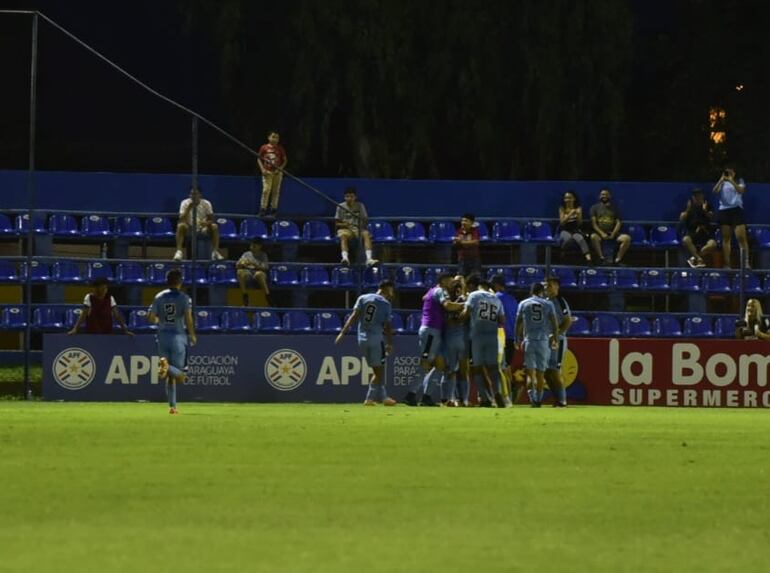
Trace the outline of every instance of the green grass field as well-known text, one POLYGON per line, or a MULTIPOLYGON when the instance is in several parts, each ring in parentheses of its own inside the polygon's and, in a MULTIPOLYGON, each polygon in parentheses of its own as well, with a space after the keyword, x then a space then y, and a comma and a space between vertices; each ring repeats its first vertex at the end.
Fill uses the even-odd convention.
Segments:
POLYGON ((182 404, 182 415, 169 417, 163 404, 72 404, 0 401, 0 571, 539 571, 765 571, 770 532, 770 418, 765 411, 575 407, 564 410, 517 408, 511 410, 376 408, 358 406, 182 404))

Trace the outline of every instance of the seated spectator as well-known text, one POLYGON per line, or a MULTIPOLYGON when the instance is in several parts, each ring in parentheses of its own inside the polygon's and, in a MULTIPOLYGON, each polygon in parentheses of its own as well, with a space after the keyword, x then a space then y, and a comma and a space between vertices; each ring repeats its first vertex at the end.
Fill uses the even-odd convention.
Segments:
POLYGON ((690 254, 687 263, 694 268, 702 268, 706 266, 703 256, 717 249, 717 244, 714 237, 713 213, 701 189, 695 187, 692 191, 692 197, 688 200, 686 208, 680 215, 679 219, 684 231, 682 243, 690 254))
POLYGON ((453 240, 453 244, 457 247, 458 274, 463 276, 468 277, 474 274, 481 274, 481 265, 479 245, 480 241, 480 234, 478 228, 475 224, 475 215, 467 213, 462 216, 460 226, 453 240))
POLYGON ((606 187, 600 191, 599 197, 600 202, 592 206, 590 212, 592 227, 591 241, 597 256, 597 262, 602 265, 607 263, 604 256, 603 245, 608 242, 618 243, 619 247, 613 262, 617 265, 622 265, 622 261, 631 243, 631 237, 627 234, 621 233, 622 219, 620 212, 616 205, 612 202, 610 189, 606 187))
POLYGON ((770 340, 770 318, 764 316, 761 304, 757 299, 749 299, 746 304, 745 313, 743 319, 736 322, 736 338, 746 340, 770 340))
POLYGON ((249 306, 249 297, 247 291, 247 285, 248 281, 254 281, 264 292, 267 298, 270 295, 267 274, 269 268, 267 255, 263 250, 262 240, 258 238, 251 239, 250 249, 243 253, 236 263, 237 274, 244 306, 249 306))
POLYGON ((335 216, 335 224, 341 247, 341 263, 349 266, 349 243, 351 239, 363 238, 366 255, 366 265, 371 266, 377 264, 377 260, 373 258, 371 235, 368 230, 368 214, 364 204, 358 201, 357 192, 354 187, 348 187, 345 192, 344 201, 338 205, 335 216))
POLYGON ((202 198, 202 194, 199 188, 195 186, 191 188, 189 198, 183 200, 180 205, 176 237, 176 252, 172 260, 179 261, 184 258, 184 244, 189 232, 191 240, 195 240, 196 236, 190 232, 193 225, 193 206, 196 210, 197 233, 206 234, 210 236, 212 244, 211 260, 220 260, 224 258, 219 252, 219 233, 218 226, 215 222, 212 204, 207 200, 202 198))
POLYGON ((585 237, 581 230, 583 222, 583 212, 578 198, 574 192, 569 189, 564 195, 562 203, 559 208, 559 233, 557 238, 559 245, 563 250, 574 242, 580 249, 587 263, 591 264, 592 260, 589 247, 585 237))
POLYGON ((86 295, 83 304, 84 306, 75 326, 67 334, 72 335, 76 334, 82 324, 86 323, 85 332, 91 334, 113 334, 113 318, 119 323, 124 333, 133 336, 133 332, 129 331, 122 315, 118 309, 114 297, 108 294, 108 280, 104 277, 99 277, 93 281, 94 291, 86 295))

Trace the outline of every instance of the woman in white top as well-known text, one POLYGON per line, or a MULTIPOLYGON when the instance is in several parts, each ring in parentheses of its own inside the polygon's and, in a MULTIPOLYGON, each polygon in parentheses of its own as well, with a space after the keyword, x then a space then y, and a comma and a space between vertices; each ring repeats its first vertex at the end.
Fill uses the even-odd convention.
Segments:
POLYGON ((721 229, 724 260, 723 264, 724 268, 730 268, 732 240, 732 235, 734 231, 744 255, 745 268, 750 268, 748 244, 743 205, 743 195, 746 191, 746 186, 744 180, 736 177, 736 173, 734 167, 728 167, 723 171, 722 175, 713 188, 713 193, 719 195, 718 219, 721 229))

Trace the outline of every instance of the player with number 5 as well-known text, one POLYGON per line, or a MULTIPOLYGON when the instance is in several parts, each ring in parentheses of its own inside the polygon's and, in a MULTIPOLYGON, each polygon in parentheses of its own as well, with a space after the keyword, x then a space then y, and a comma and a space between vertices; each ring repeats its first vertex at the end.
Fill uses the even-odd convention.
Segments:
POLYGON ((516 348, 524 348, 524 364, 528 379, 528 392, 532 407, 541 407, 545 382, 544 374, 549 362, 551 349, 556 349, 558 345, 557 335, 559 328, 553 303, 542 297, 545 289, 543 284, 538 282, 533 284, 531 288, 531 296, 519 304, 516 326, 516 348))

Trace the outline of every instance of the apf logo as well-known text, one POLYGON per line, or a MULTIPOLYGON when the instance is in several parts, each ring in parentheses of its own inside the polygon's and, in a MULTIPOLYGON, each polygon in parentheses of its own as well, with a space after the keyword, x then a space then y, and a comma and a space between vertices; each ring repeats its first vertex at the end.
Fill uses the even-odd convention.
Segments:
POLYGON ((90 384, 93 380, 95 375, 95 362, 91 354, 80 348, 69 348, 62 351, 56 358, 53 363, 52 372, 54 379, 59 385, 68 390, 79 390, 84 388, 90 384))
POLYGON ((291 349, 281 349, 272 353, 265 362, 264 373, 267 380, 270 385, 278 390, 285 391, 290 391, 296 389, 304 382, 307 372, 307 365, 303 357, 297 352, 291 349))

